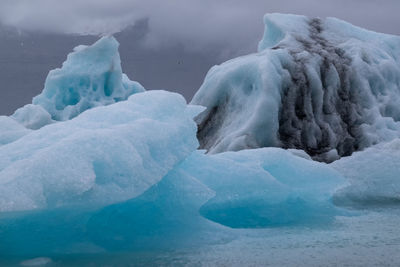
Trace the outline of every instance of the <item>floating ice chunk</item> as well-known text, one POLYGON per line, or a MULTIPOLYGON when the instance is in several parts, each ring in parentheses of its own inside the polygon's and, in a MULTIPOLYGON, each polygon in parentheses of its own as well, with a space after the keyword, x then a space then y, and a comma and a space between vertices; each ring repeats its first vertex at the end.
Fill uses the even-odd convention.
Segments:
MULTIPOLYGON (((216 155, 205 155, 200 151, 196 151, 169 171, 162 179, 149 186, 146 191, 127 200, 97 209, 88 209, 87 204, 96 200, 88 194, 84 200, 69 187, 57 171, 52 178, 62 185, 56 191, 53 184, 43 183, 46 194, 57 194, 57 198, 47 199, 51 201, 75 197, 73 207, 14 213, 0 213, 0 258, 5 255, 50 255, 54 253, 89 253, 93 251, 148 250, 166 249, 211 244, 228 240, 238 233, 229 228, 255 228, 297 225, 326 225, 342 212, 333 205, 331 199, 335 190, 346 183, 340 174, 325 164, 303 159, 284 150, 275 148, 260 149, 223 153, 216 155)), ((117 191, 106 187, 106 182, 116 181, 121 179, 114 174, 123 175, 127 164, 136 164, 129 161, 130 157, 117 146, 107 153, 103 152, 104 145, 97 138, 96 143, 101 157, 114 157, 122 164, 109 167, 112 178, 107 179, 103 176, 100 185, 108 192, 98 196, 102 202, 124 198, 114 195, 117 191), (121 157, 127 158, 122 162, 121 157)), ((131 175, 136 178, 144 176, 152 180, 161 172, 149 168, 144 171, 138 166, 131 175)), ((161 150, 156 162, 147 156, 145 161, 150 161, 153 168, 161 160, 176 157, 176 151, 167 151, 161 150)), ((86 156, 78 153, 68 156, 79 157, 81 161, 86 162, 86 156)), ((43 128, 39 131, 64 124, 58 123, 43 128)), ((182 135, 175 135, 175 142, 181 142, 182 135)), ((83 113, 98 113, 103 107, 83 113)), ((129 182, 121 190, 121 194, 130 187, 129 182)), ((163 124, 162 136, 169 133, 163 124)), ((147 143, 156 137, 147 135, 147 143)), ((68 123, 76 122, 82 115, 68 123)), ((171 149, 173 144, 169 144, 165 149, 171 149)), ((108 109, 119 104, 115 104, 103 109, 108 109)), ((160 147, 151 147, 153 152, 160 147)), ((63 172, 69 166, 62 166, 63 172)), ((94 185, 91 190, 99 190, 94 185)), ((192 130, 191 137, 196 134, 192 130)))
POLYGON ((0 213, 0 259, 12 255, 29 255, 28 257, 57 254, 87 253, 122 250, 166 249, 193 246, 203 243, 209 244, 224 237, 224 232, 226 228, 208 220, 199 214, 200 207, 216 194, 213 191, 193 177, 185 173, 182 169, 177 167, 172 170, 157 183, 153 185, 141 195, 126 201, 106 206, 99 209, 88 209, 85 203, 68 208, 51 209, 12 213, 0 213))
POLYGON ((390 142, 377 145, 360 152, 355 153, 349 157, 345 157, 331 164, 331 165, 345 176, 349 180, 350 185, 342 189, 336 194, 335 199, 339 204, 351 205, 355 204, 368 205, 395 204, 400 203, 400 139, 396 139, 390 142))
MULTIPOLYGON (((215 195, 214 191, 209 188, 181 168, 177 167, 172 170, 163 179, 137 198, 106 207, 91 216, 87 226, 89 235, 96 244, 111 250, 118 248, 135 248, 144 249, 167 248, 179 246, 192 246, 202 242, 210 243, 215 236, 211 234, 208 240, 204 240, 204 232, 221 228, 201 216, 199 212, 200 207, 215 195), (117 236, 122 238, 114 238, 117 236)), ((221 232, 217 234, 221 236, 221 232)))
POLYGON ((75 48, 73 52, 68 55, 67 60, 63 63, 62 68, 50 71, 46 80, 44 89, 40 95, 33 98, 33 105, 24 106, 21 110, 17 110, 14 117, 28 128, 35 129, 47 124, 52 122, 45 113, 34 106, 39 106, 49 113, 52 120, 61 121, 68 120, 75 117, 84 111, 94 107, 112 104, 122 100, 126 100, 132 94, 145 91, 143 87, 138 83, 130 80, 126 75, 122 73, 120 58, 118 51, 119 43, 112 37, 103 37, 94 44, 90 46, 86 46, 82 45, 75 48), (28 114, 34 110, 34 114, 28 114))
POLYGON ((44 266, 51 263, 53 261, 50 258, 46 257, 39 257, 32 259, 23 261, 19 264, 22 266, 44 266))
POLYGON ((211 220, 235 228, 256 228, 281 225, 306 224, 316 224, 331 221, 338 212, 332 202, 332 196, 337 189, 343 187, 346 183, 345 179, 337 172, 325 164, 304 159, 293 155, 289 152, 278 148, 263 148, 265 149, 246 150, 235 152, 227 152, 208 156, 198 152, 187 159, 179 166, 186 174, 197 179, 212 190, 216 192, 216 196, 203 205, 200 210, 201 214, 211 220))
POLYGON ((198 136, 201 148, 206 149, 211 153, 272 146, 304 150, 315 159, 327 162, 380 142, 391 140, 400 136, 400 37, 368 31, 331 17, 325 20, 295 15, 268 14, 264 17, 265 27, 264 36, 259 45, 259 53, 233 59, 212 68, 207 75, 203 84, 190 103, 206 106, 207 110, 197 117, 199 127, 198 136))
POLYGON ((198 142, 195 136, 196 126, 192 119, 195 107, 188 107, 183 97, 177 94, 160 91, 153 91, 134 95, 127 100, 111 105, 89 110, 69 121, 52 124, 32 132, 12 143, 0 147, 0 211, 8 211, 52 208, 77 204, 84 206, 108 204, 129 199, 139 195, 162 178, 177 164, 197 148, 198 142))

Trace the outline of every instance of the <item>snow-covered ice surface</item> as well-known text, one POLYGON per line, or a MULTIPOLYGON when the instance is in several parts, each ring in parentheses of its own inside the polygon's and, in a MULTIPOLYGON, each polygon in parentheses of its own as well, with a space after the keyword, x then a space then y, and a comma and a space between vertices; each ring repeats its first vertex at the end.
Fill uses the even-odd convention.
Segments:
POLYGON ((258 54, 233 60, 211 70, 204 84, 192 103, 206 104, 209 109, 196 118, 202 122, 199 131, 193 118, 204 111, 203 107, 187 104, 181 95, 163 91, 148 91, 122 74, 116 39, 106 36, 90 47, 77 47, 61 68, 50 72, 43 93, 9 117, 0 116, 0 266, 340 266, 400 266, 400 144, 398 124, 399 68, 399 38, 365 31, 335 19, 319 20, 299 16, 274 14, 265 16, 266 30, 258 54), (202 145, 212 151, 241 150, 208 155, 200 149, 196 133, 202 145), (263 139, 263 145, 279 145, 290 148, 257 148, 263 139), (330 161, 341 158, 330 164, 313 161, 309 154, 315 158, 330 161))
POLYGON ((207 110, 197 118, 199 129, 198 137, 202 148, 214 153, 252 148, 274 146, 304 150, 316 159, 329 162, 380 142, 399 137, 400 127, 400 37, 372 32, 357 27, 334 18, 314 19, 296 15, 269 14, 264 17, 265 31, 257 53, 237 58, 212 68, 207 75, 203 84, 194 97, 191 103, 206 106, 207 110))
POLYGON ((157 182, 172 168, 197 148, 198 142, 195 136, 196 126, 192 119, 198 108, 187 106, 183 96, 162 91, 153 91, 134 95, 127 100, 113 105, 92 109, 71 120, 49 125, 32 132, 9 144, 0 147, 0 211, 13 211, 52 208, 76 204, 84 206, 102 203, 108 204, 134 197, 142 193, 152 185, 157 182), (162 135, 158 132, 162 128, 162 135))
POLYGON ((0 116, 0 146, 6 144, 10 143, 16 140, 32 131, 23 126, 13 119, 9 117, 5 116, 0 116))

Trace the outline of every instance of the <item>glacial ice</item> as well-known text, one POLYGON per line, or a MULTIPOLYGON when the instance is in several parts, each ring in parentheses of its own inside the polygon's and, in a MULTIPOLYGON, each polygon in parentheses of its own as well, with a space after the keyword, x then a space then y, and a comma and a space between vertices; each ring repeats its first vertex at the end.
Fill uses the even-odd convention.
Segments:
POLYGON ((70 53, 60 69, 51 70, 46 79, 45 86, 41 94, 33 98, 32 103, 17 110, 12 117, 22 124, 26 127, 32 129, 37 129, 54 121, 64 121, 75 117, 84 111, 94 107, 112 104, 126 99, 131 95, 138 92, 143 92, 144 88, 138 83, 130 80, 126 75, 122 73, 120 57, 118 51, 119 44, 114 37, 103 37, 93 45, 89 46, 82 45, 74 48, 74 52, 70 53))
POLYGON ((296 15, 268 14, 264 17, 265 29, 264 36, 259 45, 258 53, 234 59, 212 68, 207 75, 203 84, 190 103, 206 106, 207 110, 196 119, 199 125, 198 137, 202 148, 206 149, 211 153, 272 146, 304 150, 315 159, 326 161, 334 160, 383 141, 388 141, 400 136, 400 52, 400 37, 372 32, 357 27, 334 18, 314 19, 296 15))
MULTIPOLYGON (((147 191, 140 188, 125 201, 117 202, 128 188, 118 191, 106 188, 104 183, 97 186, 105 189, 108 194, 96 195, 100 198, 107 198, 108 205, 93 209, 87 206, 96 199, 87 197, 81 197, 65 182, 66 178, 76 183, 75 177, 66 177, 56 189, 45 182, 49 194, 62 194, 50 201, 63 200, 63 206, 56 209, 51 207, 26 213, 0 213, 0 241, 0 256, 5 255, 28 255, 35 258, 44 254, 50 256, 55 253, 85 253, 109 251, 177 248, 217 243, 232 238, 236 235, 231 229, 250 229, 283 226, 299 226, 330 225, 337 215, 345 214, 333 205, 332 196, 337 189, 345 186, 346 182, 339 173, 325 164, 304 159, 279 148, 265 148, 261 149, 230 152, 210 156, 196 150, 175 166, 161 179, 154 181, 154 175, 161 173, 150 168, 142 169, 137 165, 144 163, 129 162, 130 156, 125 152, 114 160, 122 163, 111 168, 121 168, 121 164, 129 164, 140 170, 137 179, 152 179, 147 191), (67 192, 73 195, 64 196, 67 192)), ((69 122, 60 123, 44 127, 44 129, 76 121, 74 119, 69 122)), ((14 192, 14 199, 19 199, 21 192, 14 192)), ((113 176, 109 182, 113 182, 120 178, 113 176)), ((148 93, 134 95, 128 100, 148 93)), ((90 164, 92 159, 82 158, 90 164)), ((94 113, 95 109, 84 113, 94 113)), ((192 128, 192 138, 196 133, 192 128)))
POLYGON ((284 265, 287 253, 293 256, 290 263, 312 265, 330 257, 336 260, 348 247, 375 255, 374 246, 379 245, 379 255, 389 255, 400 246, 397 228, 400 215, 398 208, 373 214, 346 209, 369 205, 395 204, 399 202, 400 188, 399 90, 400 86, 399 37, 369 32, 333 18, 322 20, 290 15, 273 14, 265 16, 266 29, 258 53, 232 60, 212 69, 190 105, 178 94, 162 91, 148 91, 122 73, 116 39, 106 36, 90 47, 78 46, 61 68, 50 72, 43 92, 30 103, 9 117, 0 116, 0 265, 16 265, 49 264, 83 265, 88 258, 95 257, 87 265, 103 264, 114 257, 110 265, 126 265, 134 254, 140 259, 151 257, 144 265, 155 265, 160 251, 167 251, 171 265, 183 265, 174 259, 196 253, 195 258, 186 258, 183 264, 199 264, 199 252, 216 253, 219 259, 209 261, 210 265, 221 265, 221 255, 241 258, 243 264, 265 265, 272 262, 284 265), (315 159, 327 161, 339 160, 329 164, 313 161, 310 155, 315 159), (218 153, 227 150, 241 150, 218 153))
POLYGON ((211 220, 233 228, 256 228, 272 226, 302 224, 320 224, 331 220, 340 212, 333 206, 332 196, 336 190, 344 186, 346 182, 340 173, 323 164, 296 156, 289 152, 279 148, 262 148, 264 149, 246 150, 235 152, 227 152, 208 156, 196 152, 179 166, 184 172, 198 180, 216 193, 215 197, 211 199, 200 208, 200 213, 205 217, 211 220))
POLYGON ((199 107, 188 106, 181 95, 160 91, 153 91, 133 95, 126 101, 89 110, 68 121, 51 124, 25 135, 16 141, 0 147, 0 211, 11 211, 54 208, 73 205, 86 206, 112 203, 129 199, 139 195, 167 174, 166 173, 198 147, 198 142, 195 136, 196 126, 191 118, 199 112, 199 107))

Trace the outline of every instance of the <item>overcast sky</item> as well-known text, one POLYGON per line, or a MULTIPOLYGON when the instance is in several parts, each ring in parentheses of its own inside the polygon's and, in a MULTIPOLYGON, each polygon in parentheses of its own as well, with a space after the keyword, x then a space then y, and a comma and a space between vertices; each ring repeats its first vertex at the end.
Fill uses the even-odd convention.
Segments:
POLYGON ((72 47, 81 43, 90 44, 101 35, 114 33, 121 44, 121 56, 124 70, 131 78, 140 82, 148 89, 166 89, 182 93, 189 100, 200 85, 208 69, 212 66, 235 56, 255 52, 257 44, 263 33, 262 15, 274 12, 301 14, 316 17, 334 16, 371 30, 400 35, 400 0, 250 0, 246 1, 240 0, 144 0, 140 1, 128 0, 0 0, 0 22, 3 26, 0 32, 0 89, 2 93, 0 100, 0 114, 8 114, 21 105, 28 103, 32 97, 42 90, 45 77, 50 68, 59 67, 72 47))

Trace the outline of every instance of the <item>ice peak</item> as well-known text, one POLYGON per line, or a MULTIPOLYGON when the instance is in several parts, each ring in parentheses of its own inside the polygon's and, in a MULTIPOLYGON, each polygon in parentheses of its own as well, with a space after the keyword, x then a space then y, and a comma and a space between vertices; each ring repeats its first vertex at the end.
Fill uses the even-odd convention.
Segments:
POLYGON ((41 94, 33 98, 33 105, 23 107, 14 114, 14 118, 28 128, 37 129, 50 122, 49 118, 56 121, 61 121, 68 120, 91 108, 111 104, 122 100, 126 100, 129 96, 135 93, 144 91, 144 88, 137 82, 130 81, 126 75, 122 73, 120 56, 118 51, 119 43, 113 36, 104 36, 91 46, 82 45, 75 47, 72 53, 67 56, 67 59, 60 68, 50 71, 46 79, 45 86, 41 94), (35 118, 39 123, 33 123, 32 119, 27 120, 32 110, 41 110, 35 118), (31 107, 40 105, 40 109, 31 107), (41 119, 44 115, 47 118, 41 119))
POLYGON ((288 14, 274 13, 264 15, 264 22, 265 28, 263 37, 258 46, 258 52, 268 48, 272 48, 276 46, 283 40, 295 32, 298 34, 306 34, 307 26, 307 17, 299 15, 288 14))
POLYGON ((383 44, 385 42, 400 44, 400 37, 398 36, 374 32, 351 24, 345 21, 333 17, 329 17, 325 19, 319 18, 312 18, 300 15, 275 13, 274 13, 264 15, 264 32, 263 37, 258 46, 258 51, 260 52, 266 49, 270 49, 281 45, 288 46, 294 46, 300 40, 309 39, 317 36, 321 36, 327 39, 333 39, 342 41, 351 39, 355 39, 361 41, 366 41, 374 43, 379 43, 383 44))

